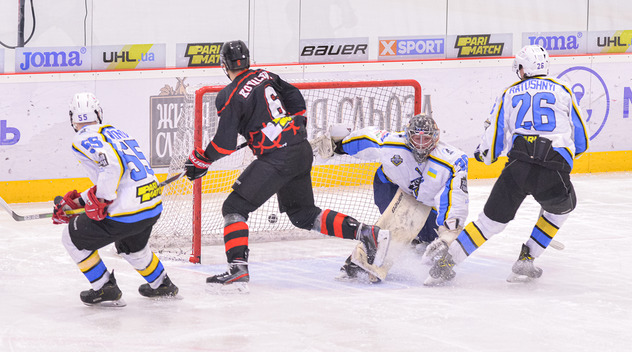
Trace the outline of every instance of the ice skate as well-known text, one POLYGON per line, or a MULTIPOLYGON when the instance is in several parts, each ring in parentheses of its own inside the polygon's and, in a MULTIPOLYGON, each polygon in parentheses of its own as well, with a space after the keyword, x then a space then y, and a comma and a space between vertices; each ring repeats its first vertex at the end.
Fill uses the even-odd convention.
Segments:
POLYGON ((339 281, 352 282, 377 283, 382 282, 379 278, 360 267, 356 264, 351 261, 351 255, 346 260, 344 265, 340 269, 340 273, 335 279, 339 281))
POLYGON ((377 226, 369 226, 371 225, 360 224, 356 232, 356 239, 360 241, 364 246, 365 251, 367 255, 367 263, 378 267, 382 265, 390 244, 390 232, 387 230, 381 229, 377 226))
POLYGON ((209 277, 206 280, 208 292, 218 294, 225 294, 238 293, 242 294, 249 293, 249 289, 248 284, 249 280, 248 263, 244 261, 234 261, 236 262, 229 263, 227 272, 209 277))
POLYGON ((110 275, 109 281, 105 283, 101 289, 97 290, 90 289, 80 293, 80 298, 83 303, 89 306, 118 307, 122 307, 126 306, 126 302, 122 298, 122 293, 117 284, 113 272, 110 275))
POLYGON ((430 269, 428 278, 424 282, 424 286, 438 286, 442 285, 446 283, 454 278, 456 274, 453 268, 455 266, 455 262, 453 261, 452 256, 448 252, 448 248, 446 244, 445 248, 438 253, 433 260, 433 265, 430 269))
POLYGON ((175 297, 178 293, 179 290, 177 286, 173 284, 169 277, 165 274, 164 280, 158 288, 154 289, 147 283, 140 285, 138 290, 141 295, 147 297, 151 298, 168 297, 175 297))
POLYGON ((512 272, 507 279, 507 281, 512 283, 525 282, 529 282, 542 276, 543 269, 539 268, 534 265, 534 258, 530 254, 529 247, 524 244, 523 243, 519 257, 512 267, 512 272))

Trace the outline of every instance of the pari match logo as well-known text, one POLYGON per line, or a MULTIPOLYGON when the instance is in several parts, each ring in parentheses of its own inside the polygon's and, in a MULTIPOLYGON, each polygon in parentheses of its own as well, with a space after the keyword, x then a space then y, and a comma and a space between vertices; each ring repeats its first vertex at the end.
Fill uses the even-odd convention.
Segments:
POLYGON ((496 43, 490 42, 491 34, 486 34, 482 35, 460 35, 456 36, 454 49, 458 49, 457 58, 474 57, 502 56, 505 44, 504 42, 496 43))
POLYGON ((188 60, 187 67, 197 67, 220 66, 220 51, 223 43, 195 43, 193 44, 187 44, 184 55, 188 60))
POLYGON ((586 112, 584 119, 591 134, 589 139, 592 140, 597 137, 605 125, 609 115, 610 109, 610 94, 607 86, 604 80, 597 72, 590 68, 582 66, 576 66, 565 70, 556 76, 559 79, 568 82, 575 97, 582 110, 586 112))

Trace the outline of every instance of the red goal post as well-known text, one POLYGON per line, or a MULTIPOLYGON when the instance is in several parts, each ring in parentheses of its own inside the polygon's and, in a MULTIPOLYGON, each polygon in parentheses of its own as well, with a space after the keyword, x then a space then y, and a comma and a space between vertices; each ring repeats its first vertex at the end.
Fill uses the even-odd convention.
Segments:
MULTIPOLYGON (((221 216, 221 205, 238 175, 254 159, 248 147, 242 149, 214 163, 206 176, 191 183, 183 179, 163 189, 163 213, 152 234, 152 247, 159 252, 182 254, 190 250, 189 262, 200 263, 202 244, 223 244, 223 220, 221 216)), ((416 80, 384 80, 371 81, 289 82, 301 90, 307 104, 308 140, 327 132, 329 126, 334 123, 351 123, 356 129, 374 125, 387 130, 402 130, 410 116, 421 113, 421 86, 416 80)), ((365 222, 375 222, 380 215, 374 203, 371 185, 377 164, 363 161, 347 156, 337 156, 328 160, 316 159, 312 171, 312 179, 317 206, 347 213, 365 222)), ((186 96, 183 116, 178 123, 178 133, 168 174, 180 173, 192 147, 205 147, 215 134, 218 118, 215 110, 214 97, 225 86, 205 86, 186 96)), ((315 236, 307 231, 294 228, 285 215, 279 214, 275 196, 249 216, 250 241, 265 241, 315 236)))

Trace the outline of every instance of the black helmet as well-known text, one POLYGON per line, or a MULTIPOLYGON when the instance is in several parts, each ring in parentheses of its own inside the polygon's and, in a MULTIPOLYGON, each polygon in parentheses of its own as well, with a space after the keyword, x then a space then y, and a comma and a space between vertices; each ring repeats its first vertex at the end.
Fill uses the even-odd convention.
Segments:
POLYGON ((228 70, 239 70, 246 69, 250 67, 249 56, 249 51, 245 43, 239 39, 235 41, 231 41, 224 43, 221 49, 220 54, 220 61, 223 66, 228 70))

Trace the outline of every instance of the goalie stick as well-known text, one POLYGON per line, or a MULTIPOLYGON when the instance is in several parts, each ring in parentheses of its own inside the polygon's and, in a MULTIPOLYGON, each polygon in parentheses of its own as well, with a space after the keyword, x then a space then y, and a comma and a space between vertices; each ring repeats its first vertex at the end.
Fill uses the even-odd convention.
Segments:
MULTIPOLYGON (((51 218, 53 215, 53 213, 45 213, 26 215, 21 215, 15 212, 4 199, 0 196, 0 205, 12 216, 15 221, 23 221, 40 219, 47 218, 51 218)), ((158 187, 161 188, 177 180, 183 176, 186 172, 182 172, 175 175, 158 184, 158 187)), ((66 215, 74 215, 83 213, 86 210, 82 208, 78 209, 65 211, 66 215)), ((61 200, 62 196, 56 196, 54 203, 57 204, 61 200)))

